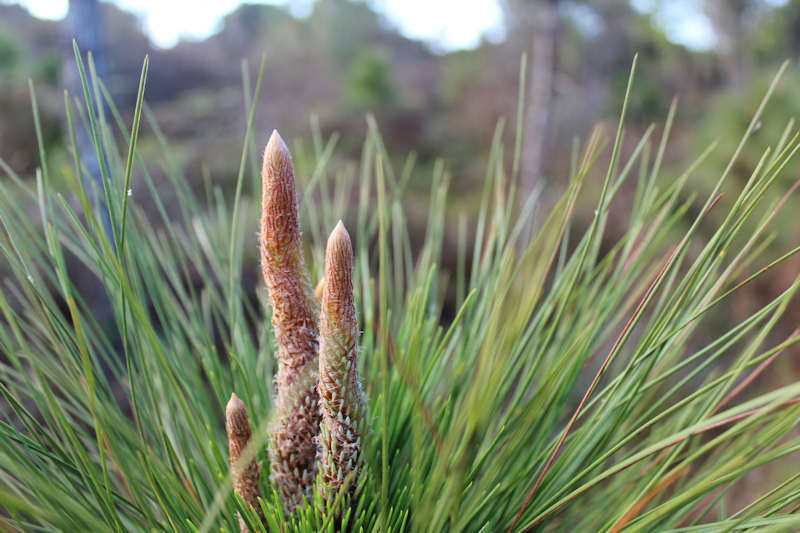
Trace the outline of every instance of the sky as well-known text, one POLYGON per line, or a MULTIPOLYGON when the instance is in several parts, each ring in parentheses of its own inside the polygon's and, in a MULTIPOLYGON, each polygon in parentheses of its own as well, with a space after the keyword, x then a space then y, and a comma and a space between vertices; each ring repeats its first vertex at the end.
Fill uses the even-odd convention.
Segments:
MULTIPOLYGON (((502 38, 502 12, 496 0, 430 0, 372 0, 371 5, 381 12, 407 36, 426 41, 443 50, 477 47, 483 35, 495 39, 502 38), (458 13, 457 23, 453 23, 453 13, 458 13)), ((217 29, 222 17, 232 11, 242 2, 238 0, 113 0, 117 5, 141 16, 144 29, 154 43, 162 47, 172 46, 182 37, 201 39, 213 34, 217 29)), ((6 3, 20 3, 32 13, 39 18, 62 19, 67 12, 68 0, 0 0, 6 3)), ((309 12, 313 0, 271 0, 263 3, 287 5, 293 14, 301 16, 309 12)))
MULTIPOLYGON (((498 0, 368 0, 373 7, 382 13, 408 37, 426 41, 439 52, 476 47, 484 37, 496 41, 503 38, 503 15, 498 0)), ((111 0, 118 5, 141 16, 145 31, 156 45, 169 48, 182 38, 202 39, 214 33, 218 28, 222 17, 236 8, 242 0, 111 0)), ((670 40, 697 50, 710 49, 714 44, 713 29, 698 0, 631 0, 633 7, 643 12, 653 12, 670 40)), ((54 19, 64 18, 69 0, 0 0, 5 3, 20 3, 38 17, 54 19)), ((303 16, 310 11, 314 0, 268 0, 264 3, 286 5, 294 15, 303 16)), ((781 4, 786 0, 767 0, 773 4, 781 4)), ((592 25, 587 17, 586 24, 592 25)))

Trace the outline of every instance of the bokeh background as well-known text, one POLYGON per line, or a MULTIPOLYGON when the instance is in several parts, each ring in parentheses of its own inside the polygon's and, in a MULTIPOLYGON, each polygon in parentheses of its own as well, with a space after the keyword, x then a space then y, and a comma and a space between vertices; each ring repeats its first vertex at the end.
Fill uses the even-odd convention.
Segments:
MULTIPOLYGON (((131 112, 143 56, 150 53, 151 63, 146 98, 187 173, 198 176, 204 168, 219 182, 234 178, 245 118, 242 85, 242 60, 254 78, 261 57, 267 55, 267 68, 256 124, 259 144, 276 127, 288 139, 308 137, 313 116, 324 134, 336 131, 342 135, 336 157, 346 159, 357 155, 365 129, 365 113, 374 112, 392 152, 400 157, 414 150, 420 169, 430 167, 438 156, 444 158, 453 174, 456 190, 466 192, 481 181, 493 131, 499 117, 515 118, 521 53, 528 52, 528 116, 523 163, 525 180, 554 184, 564 179, 574 136, 586 137, 595 122, 612 122, 618 113, 632 57, 640 53, 639 70, 632 97, 628 135, 632 139, 653 121, 663 122, 671 98, 680 94, 680 111, 668 161, 684 162, 710 141, 735 142, 771 76, 783 59, 796 59, 800 43, 800 2, 784 0, 369 0, 300 0, 286 3, 196 2, 183 1, 0 0, 0 156, 20 174, 31 175, 38 161, 26 79, 32 78, 40 95, 47 148, 53 159, 64 153, 63 88, 76 92, 71 38, 76 37, 82 49, 92 51, 99 72, 121 110, 131 112)), ((763 139, 770 139, 799 108, 797 65, 793 65, 764 121, 763 139)), ((760 151, 757 141, 741 163, 746 168, 760 151)), ((725 143, 716 155, 721 164, 731 153, 725 143)), ((423 171, 416 185, 425 186, 423 171)))
MULTIPOLYGON (((754 141, 746 151, 733 178, 744 180, 766 144, 774 143, 790 117, 800 110, 796 59, 800 45, 800 2, 784 0, 368 0, 301 0, 278 3, 159 1, 33 0, 0 0, 0 157, 21 176, 32 176, 38 161, 27 80, 33 79, 39 95, 46 147, 53 166, 69 161, 65 146, 63 89, 79 95, 71 40, 74 36, 83 50, 92 50, 98 70, 126 119, 132 111, 142 59, 148 53, 151 60, 146 99, 172 147, 176 161, 199 182, 204 174, 223 186, 235 178, 246 118, 242 74, 245 68, 252 82, 263 55, 268 61, 256 122, 256 144, 261 144, 275 127, 288 139, 308 139, 314 122, 324 135, 340 133, 334 164, 357 161, 368 113, 374 114, 397 161, 414 151, 417 165, 410 185, 424 195, 435 159, 442 157, 452 174, 456 201, 468 212, 471 198, 479 194, 494 127, 501 116, 509 119, 505 132, 512 135, 517 103, 521 53, 528 52, 527 106, 522 174, 526 187, 552 190, 565 182, 574 137, 586 138, 595 123, 604 123, 613 132, 633 54, 641 55, 625 139, 636 139, 651 122, 663 122, 672 97, 680 94, 680 107, 666 162, 666 174, 679 171, 713 139, 722 143, 699 173, 698 181, 718 176, 777 66, 786 58, 793 61, 754 141)), ((150 133, 146 127, 141 148, 146 155, 150 133)))
MULTIPOLYGON (((0 158, 22 178, 33 179, 39 161, 27 79, 35 83, 51 172, 71 163, 66 144, 63 90, 79 95, 71 40, 74 36, 83 50, 92 50, 98 71, 129 125, 143 57, 151 55, 146 101, 171 146, 173 158, 198 189, 207 180, 227 191, 234 187, 244 135, 247 105, 242 83, 253 83, 262 57, 266 55, 266 71, 256 117, 255 145, 262 147, 273 128, 278 128, 298 155, 311 150, 312 132, 341 135, 330 167, 335 171, 358 165, 369 114, 374 115, 398 171, 412 152, 416 162, 409 184, 408 206, 412 240, 422 240, 433 166, 441 158, 452 176, 452 200, 448 219, 446 255, 455 260, 458 218, 469 217, 477 208, 491 141, 499 118, 507 117, 505 138, 512 139, 519 92, 521 55, 527 53, 526 102, 521 174, 523 191, 540 191, 543 203, 557 196, 566 184, 574 138, 586 139, 595 123, 613 135, 633 55, 640 54, 623 145, 623 158, 651 123, 662 123, 676 94, 680 101, 661 179, 676 177, 714 139, 720 145, 692 177, 690 189, 698 192, 697 210, 725 166, 771 78, 785 59, 791 63, 753 138, 734 168, 723 204, 743 185, 767 145, 775 144, 791 118, 800 114, 800 0, 301 0, 285 3, 261 3, 184 1, 0 0, 0 158)), ((800 267, 794 259, 745 289, 711 322, 722 330, 786 288, 800 267)), ((762 265, 800 242, 798 200, 792 199, 774 223, 762 265)), ((754 390, 796 380, 800 373, 800 353, 795 349, 779 359, 754 390)), ((632 191, 623 192, 608 226, 608 243, 624 232, 632 191)), ((598 172, 577 215, 577 227, 590 220, 604 161, 598 161, 598 172)), ((153 128, 143 125, 139 146, 145 162, 159 153, 153 128)), ((795 305, 775 334, 782 339, 797 326, 800 306, 795 305)), ((795 161, 772 191, 781 196, 799 176, 795 161)), ((759 470, 749 480, 756 488, 770 470, 759 470)), ((157 160, 150 171, 157 182, 164 179, 157 160)), ((87 279, 81 290, 90 301, 93 281, 87 279)), ((254 253, 250 260, 255 279, 258 271, 254 253)), ((170 208, 169 188, 165 187, 163 201, 170 208)))

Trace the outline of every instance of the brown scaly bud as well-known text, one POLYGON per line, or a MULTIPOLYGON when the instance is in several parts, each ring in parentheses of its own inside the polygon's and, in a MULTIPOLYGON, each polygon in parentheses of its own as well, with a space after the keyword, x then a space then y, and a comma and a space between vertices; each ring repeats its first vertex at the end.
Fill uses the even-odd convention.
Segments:
MULTIPOLYGON (((233 392, 226 408, 226 428, 228 439, 232 480, 235 493, 239 495, 247 505, 253 507, 263 522, 265 517, 257 499, 262 496, 259 485, 260 469, 254 457, 245 463, 242 463, 242 454, 251 439, 251 429, 245 405, 233 392)), ((241 533, 248 533, 248 528, 240 516, 239 520, 241 533)))
POLYGON ((347 494, 354 494, 364 467, 362 452, 362 437, 367 429, 365 404, 358 371, 358 326, 353 293, 353 253, 350 238, 341 220, 328 238, 325 260, 325 281, 322 292, 320 320, 319 392, 322 421, 320 431, 320 489, 327 502, 333 503, 339 491, 346 484, 347 494))
POLYGON ((279 364, 276 379, 275 413, 270 429, 271 437, 269 452, 272 468, 270 477, 280 495, 286 510, 291 513, 302 501, 303 496, 310 498, 316 475, 316 448, 315 437, 318 432, 320 418, 316 385, 318 378, 318 346, 317 305, 305 265, 298 217, 293 165, 289 151, 278 132, 274 131, 265 149, 262 173, 262 213, 260 242, 262 270, 273 308, 272 320, 277 344, 279 364))

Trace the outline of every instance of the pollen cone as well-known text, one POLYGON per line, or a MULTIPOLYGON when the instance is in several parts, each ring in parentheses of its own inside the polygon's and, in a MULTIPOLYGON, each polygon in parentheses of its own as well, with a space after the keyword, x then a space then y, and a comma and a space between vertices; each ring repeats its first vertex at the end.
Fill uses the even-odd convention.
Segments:
POLYGON ((260 241, 262 270, 273 308, 272 319, 278 350, 278 364, 274 418, 271 425, 271 438, 269 452, 271 464, 271 478, 287 511, 292 512, 304 497, 310 498, 316 474, 316 438, 320 420, 317 391, 318 357, 317 305, 305 265, 298 217, 293 165, 289 151, 278 132, 274 131, 265 149, 262 172, 262 212, 260 241))
POLYGON ((322 291, 320 321, 319 393, 322 416, 320 435, 320 489, 327 502, 333 502, 338 492, 344 488, 350 496, 354 494, 364 467, 362 455, 362 437, 366 430, 366 410, 358 370, 358 326, 353 293, 353 253, 349 235, 340 220, 328 239, 325 260, 325 280, 322 291))

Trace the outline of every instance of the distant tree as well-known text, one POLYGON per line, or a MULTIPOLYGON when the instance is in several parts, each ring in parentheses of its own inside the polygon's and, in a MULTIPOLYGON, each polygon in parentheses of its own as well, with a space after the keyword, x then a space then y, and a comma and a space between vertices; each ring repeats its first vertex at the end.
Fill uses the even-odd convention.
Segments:
POLYGON ((318 43, 324 43, 329 50, 330 56, 336 65, 345 66, 358 55, 366 43, 375 42, 387 31, 382 27, 378 14, 364 3, 350 0, 320 0, 315 4, 309 20, 309 29, 313 32, 312 37, 318 39, 318 43))
MULTIPOLYGON (((69 7, 64 26, 66 46, 64 60, 74 64, 71 42, 75 38, 84 51, 92 51, 96 68, 99 75, 103 66, 103 24, 99 0, 69 0, 69 7)), ((66 82, 75 84, 71 76, 66 82)), ((66 69, 64 74, 74 71, 74 69, 66 69)))
POLYGON ((7 73, 16 67, 20 59, 20 52, 19 47, 15 40, 9 36, 0 33, 0 69, 7 73))
POLYGON ((353 62, 349 70, 346 82, 348 99, 353 106, 359 108, 366 108, 391 105, 395 93, 391 79, 390 67, 384 55, 370 51, 364 51, 359 54, 353 62))
POLYGON ((741 87, 749 69, 749 64, 746 44, 748 31, 747 16, 759 2, 759 0, 704 0, 704 8, 711 21, 717 41, 717 48, 728 84, 737 88, 741 87))
POLYGON ((800 53, 800 0, 787 1, 784 5, 767 6, 754 23, 749 38, 748 49, 753 56, 753 63, 760 66, 767 62, 780 62, 787 58, 796 59, 800 53))
POLYGON ((533 47, 530 75, 529 93, 530 97, 526 123, 525 148, 522 153, 522 165, 523 185, 529 192, 535 189, 543 171, 545 147, 549 137, 548 133, 553 114, 553 99, 558 68, 558 42, 561 25, 559 10, 559 0, 536 0, 533 6, 535 10, 534 23, 532 35, 533 47))

